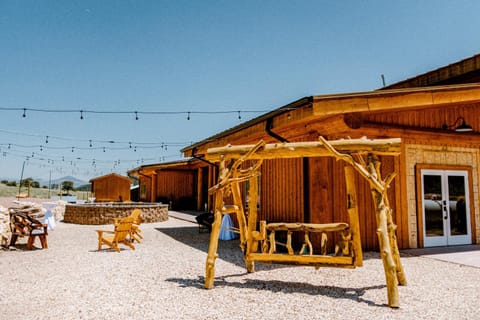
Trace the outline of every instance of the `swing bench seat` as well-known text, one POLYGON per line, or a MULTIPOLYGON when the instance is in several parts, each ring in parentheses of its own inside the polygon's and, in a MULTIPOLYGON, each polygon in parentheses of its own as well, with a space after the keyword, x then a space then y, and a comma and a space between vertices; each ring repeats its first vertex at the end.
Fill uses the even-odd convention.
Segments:
POLYGON ((351 240, 350 227, 348 223, 331 223, 325 224, 303 223, 267 223, 261 220, 260 225, 260 231, 255 233, 254 239, 262 242, 262 253, 254 252, 249 253, 247 259, 251 261, 257 261, 267 263, 278 263, 300 265, 308 265, 316 267, 327 266, 332 266, 350 268, 355 268, 354 254, 350 244, 351 240), (336 246, 334 254, 327 254, 327 233, 332 233, 334 232, 340 233, 341 239, 336 246), (297 255, 292 248, 292 236, 293 232, 304 232, 304 243, 297 255), (313 247, 309 237, 310 233, 322 233, 322 246, 320 249, 320 254, 313 254, 313 247), (276 232, 284 232, 287 231, 287 244, 277 242, 275 238, 276 232), (287 248, 288 254, 282 253, 276 253, 276 245, 281 245, 287 248))
POLYGON ((319 255, 296 255, 280 254, 256 253, 252 253, 248 255, 248 259, 252 261, 256 261, 266 263, 275 263, 282 264, 299 265, 319 267, 338 267, 349 268, 353 269, 357 266, 354 265, 354 258, 351 256, 341 256, 319 255))

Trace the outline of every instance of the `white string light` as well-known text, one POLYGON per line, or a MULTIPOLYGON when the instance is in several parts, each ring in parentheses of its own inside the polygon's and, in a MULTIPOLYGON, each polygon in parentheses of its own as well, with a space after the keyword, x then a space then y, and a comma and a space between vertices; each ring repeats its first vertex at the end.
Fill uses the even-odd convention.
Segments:
MULTIPOLYGON (((122 144, 130 146, 130 145, 145 146, 151 145, 152 146, 156 146, 164 144, 168 144, 170 146, 183 146, 191 144, 191 142, 153 142, 131 141, 124 141, 100 139, 80 139, 48 135, 47 134, 45 142, 47 144, 53 140, 70 141, 79 143, 92 144, 105 144, 112 145, 110 144, 122 145, 122 144)), ((21 131, 16 131, 6 130, 0 129, 0 133, 1 132, 18 136, 23 136, 36 137, 43 138, 45 135, 34 134, 21 131)))
POLYGON ((74 109, 53 109, 37 108, 15 107, 0 107, 0 111, 23 111, 22 117, 25 118, 27 111, 31 112, 46 113, 80 113, 80 119, 83 120, 85 114, 103 114, 116 115, 131 114, 135 115, 135 120, 139 120, 139 115, 187 115, 187 120, 190 120, 190 116, 194 114, 200 115, 225 114, 249 113, 260 114, 272 111, 270 110, 224 110, 202 111, 137 111, 139 110, 130 111, 110 110, 112 111, 102 110, 74 109))

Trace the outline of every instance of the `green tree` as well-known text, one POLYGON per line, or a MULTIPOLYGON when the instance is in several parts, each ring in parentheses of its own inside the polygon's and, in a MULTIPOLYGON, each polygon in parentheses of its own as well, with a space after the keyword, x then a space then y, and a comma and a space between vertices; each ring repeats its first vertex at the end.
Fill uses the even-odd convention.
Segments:
POLYGON ((30 184, 31 186, 31 184, 33 180, 31 177, 30 177, 23 179, 21 182, 21 186, 24 187, 28 187, 30 184))
POLYGON ((7 186, 16 186, 17 185, 16 181, 11 181, 7 183, 7 186))
POLYGON ((70 181, 66 180, 68 181, 63 181, 62 184, 62 189, 68 192, 71 190, 74 190, 73 184, 74 185, 73 181, 70 181))

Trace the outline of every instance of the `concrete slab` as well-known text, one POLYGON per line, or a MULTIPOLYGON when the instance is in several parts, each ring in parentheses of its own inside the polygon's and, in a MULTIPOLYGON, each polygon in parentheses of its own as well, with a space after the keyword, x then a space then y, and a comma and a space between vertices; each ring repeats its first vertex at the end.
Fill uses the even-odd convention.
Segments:
POLYGON ((480 268, 480 245, 465 245, 463 246, 435 247, 433 248, 411 249, 401 250, 401 253, 407 254, 409 255, 420 256, 448 262, 454 263, 480 268))
POLYGON ((195 219, 196 216, 202 213, 200 212, 182 212, 169 210, 168 214, 172 217, 178 219, 190 222, 197 224, 197 222, 195 219))

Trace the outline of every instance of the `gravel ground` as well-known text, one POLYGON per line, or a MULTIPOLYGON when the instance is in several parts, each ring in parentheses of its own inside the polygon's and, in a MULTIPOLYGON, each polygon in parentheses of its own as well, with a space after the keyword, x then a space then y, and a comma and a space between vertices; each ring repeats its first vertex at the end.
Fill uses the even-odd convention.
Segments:
POLYGON ((352 270, 328 268, 295 267, 257 263, 255 273, 247 274, 237 240, 220 241, 216 268, 215 289, 203 290, 204 271, 209 234, 199 234, 197 225, 172 218, 165 222, 141 225, 145 240, 132 251, 126 247, 119 253, 106 249, 98 252, 95 229, 111 229, 111 226, 91 226, 57 223, 57 228, 48 235, 49 249, 25 251, 25 240, 19 240, 16 250, 0 251, 0 274, 2 278, 0 290, 0 319, 469 319, 478 318, 478 303, 480 299, 480 269, 421 257, 401 256, 409 285, 399 288, 401 308, 393 309, 386 306, 387 296, 383 267, 378 253, 365 253, 364 267, 352 270))

